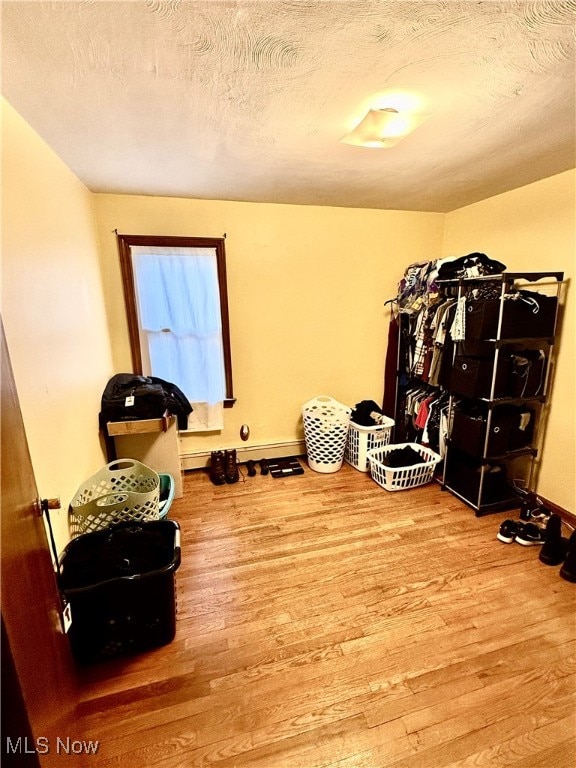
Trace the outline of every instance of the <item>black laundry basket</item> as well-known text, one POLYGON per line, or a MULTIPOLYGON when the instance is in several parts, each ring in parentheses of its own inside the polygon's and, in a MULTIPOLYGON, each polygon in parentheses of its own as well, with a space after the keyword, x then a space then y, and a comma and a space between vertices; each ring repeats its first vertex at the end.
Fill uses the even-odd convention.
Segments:
POLYGON ((175 573, 181 562, 179 524, 172 519, 138 523, 126 522, 101 531, 84 534, 71 541, 64 550, 60 563, 60 588, 71 609, 72 620, 69 635, 73 655, 79 662, 89 663, 138 652, 167 644, 173 640, 176 627, 176 606, 175 573))

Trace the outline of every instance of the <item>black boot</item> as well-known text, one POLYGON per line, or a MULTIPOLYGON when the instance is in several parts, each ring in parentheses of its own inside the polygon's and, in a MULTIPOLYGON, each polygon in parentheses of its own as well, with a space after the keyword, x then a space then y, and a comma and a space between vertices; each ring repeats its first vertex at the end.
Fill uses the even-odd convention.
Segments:
POLYGON ((225 477, 227 483, 236 483, 239 479, 239 472, 237 464, 236 449, 226 450, 224 455, 225 477))
POLYGON ((540 561, 548 565, 558 565, 564 561, 567 553, 568 539, 561 536, 561 526, 562 522, 560 516, 552 513, 546 525, 544 537, 544 544, 539 554, 540 561))
POLYGON ((574 530, 568 542, 567 552, 565 560, 560 570, 560 576, 570 582, 576 583, 576 530, 574 530))
POLYGON ((249 477, 253 477, 257 474, 255 466, 255 462, 252 460, 248 460, 246 463, 248 474, 249 477))
POLYGON ((226 481, 224 455, 222 451, 213 451, 211 455, 209 471, 209 475, 212 482, 216 485, 223 485, 226 481))

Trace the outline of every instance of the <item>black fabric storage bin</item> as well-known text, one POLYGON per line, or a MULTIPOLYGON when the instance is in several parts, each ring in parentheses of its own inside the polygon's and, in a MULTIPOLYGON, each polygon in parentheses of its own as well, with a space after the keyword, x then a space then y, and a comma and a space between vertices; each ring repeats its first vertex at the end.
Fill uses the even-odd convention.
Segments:
POLYGON ((72 622, 69 635, 73 656, 82 663, 94 662, 141 651, 169 643, 174 638, 176 625, 175 573, 181 562, 178 524, 173 519, 140 523, 124 523, 104 530, 82 535, 70 542, 64 550, 61 560, 60 588, 71 608, 72 622))
MULTIPOLYGON (((530 292, 521 292, 523 298, 503 299, 503 317, 500 338, 527 338, 550 337, 554 335, 557 303, 557 297, 530 292)), ((495 339, 497 334, 500 305, 500 299, 468 300, 466 307, 466 338, 473 339, 495 339)))
MULTIPOLYGON (((474 398, 486 398, 490 397, 494 360, 484 358, 456 356, 454 360, 450 381, 450 390, 465 397, 474 398)), ((494 397, 506 397, 510 395, 509 381, 510 361, 509 357, 501 357, 498 364, 494 397)))
MULTIPOLYGON (((457 407, 454 412, 454 419, 450 437, 452 443, 459 449, 472 456, 481 457, 484 451, 487 423, 487 414, 479 411, 466 411, 457 407)), ((495 456, 503 454, 508 450, 510 429, 511 425, 507 414, 499 413, 500 409, 496 409, 492 416, 490 434, 488 442, 488 456, 495 456)))
MULTIPOLYGON (((446 475, 446 485, 474 505, 478 505, 482 463, 475 459, 452 449, 448 453, 446 475)), ((491 504, 506 500, 510 497, 511 493, 507 480, 506 468, 502 465, 485 465, 485 470, 480 505, 491 504)))
MULTIPOLYGON (((493 409, 490 425, 490 433, 488 441, 487 457, 501 456, 509 451, 518 449, 529 445, 532 439, 534 427, 534 414, 532 410, 521 406, 507 405, 500 405, 493 409)), ((454 411, 454 419, 450 436, 451 442, 455 447, 469 455, 478 458, 484 455, 484 450, 488 416, 488 410, 472 404, 465 404, 457 407, 454 411)))

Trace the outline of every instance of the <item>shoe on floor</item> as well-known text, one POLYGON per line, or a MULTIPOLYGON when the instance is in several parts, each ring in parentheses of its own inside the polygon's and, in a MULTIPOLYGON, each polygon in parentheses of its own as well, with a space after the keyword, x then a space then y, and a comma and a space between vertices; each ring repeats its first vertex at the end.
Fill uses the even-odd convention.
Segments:
POLYGON ((218 485, 223 485, 226 481, 226 475, 224 461, 224 453, 221 451, 213 451, 211 454, 209 469, 209 475, 213 484, 218 485))
POLYGON ((550 518, 552 513, 550 509, 542 505, 538 507, 531 510, 530 515, 531 520, 535 522, 546 523, 550 518))
POLYGON ((252 477, 256 475, 257 474, 255 461, 251 460, 246 461, 247 472, 248 470, 248 476, 252 477))
POLYGON ((533 523, 526 523, 519 532, 515 535, 515 541, 524 546, 542 545, 544 542, 544 530, 535 524, 533 523))
POLYGON ((501 525, 497 537, 501 542, 509 544, 513 542, 516 536, 524 525, 524 524, 518 521, 507 519, 501 525))
POLYGON ((544 522, 547 520, 551 513, 549 509, 545 506, 540 498, 534 492, 528 492, 521 505, 520 510, 520 520, 525 521, 533 521, 538 520, 544 522))
POLYGON ((268 463, 266 459, 262 459, 261 461, 260 459, 260 466, 261 474, 264 475, 268 475, 269 471, 269 468, 268 463))
POLYGON ((237 464, 237 459, 236 448, 231 450, 225 450, 224 457, 225 479, 228 484, 239 482, 239 472, 237 464))
POLYGON ((558 565, 564 561, 567 555, 568 543, 568 539, 561 535, 561 518, 555 514, 551 514, 547 522, 544 534, 544 543, 540 551, 539 556, 540 561, 547 565, 558 565))
POLYGON ((576 530, 574 530, 571 535, 568 541, 566 558, 560 570, 560 576, 569 582, 576 583, 576 530))

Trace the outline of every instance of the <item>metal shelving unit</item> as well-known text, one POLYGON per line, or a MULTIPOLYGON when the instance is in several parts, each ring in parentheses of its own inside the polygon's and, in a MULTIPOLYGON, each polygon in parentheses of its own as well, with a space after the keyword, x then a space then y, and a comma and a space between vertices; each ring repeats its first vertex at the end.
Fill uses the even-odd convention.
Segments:
MULTIPOLYGON (((511 272, 481 277, 440 281, 444 290, 449 291, 459 299, 468 294, 471 288, 489 283, 500 288, 500 297, 496 305, 490 301, 487 326, 495 325, 495 332, 474 340, 491 346, 489 387, 486 393, 479 396, 462 395, 450 387, 449 411, 448 422, 450 426, 442 476, 442 486, 474 509, 477 516, 519 507, 522 498, 511 484, 504 480, 503 466, 522 464, 520 473, 526 489, 532 487, 538 450, 538 437, 543 431, 557 325, 560 291, 564 276, 562 272, 511 272), (541 389, 533 393, 503 392, 500 379, 507 352, 514 349, 543 350, 543 377, 541 389), (534 407, 533 413, 536 424, 529 445, 494 453, 489 444, 494 434, 500 409, 512 406, 534 407), (452 436, 456 408, 462 401, 475 404, 487 414, 481 454, 466 454, 466 446, 455 446, 452 436), (534 284, 537 280, 539 289, 545 285, 552 286, 555 292, 547 301, 547 317, 543 319, 543 333, 538 333, 538 321, 527 315, 524 322, 514 319, 513 295, 517 295, 518 284, 534 284), (511 334, 518 322, 528 331, 528 335, 511 334)), ((460 347, 471 340, 455 343, 453 363, 458 363, 460 347)))

